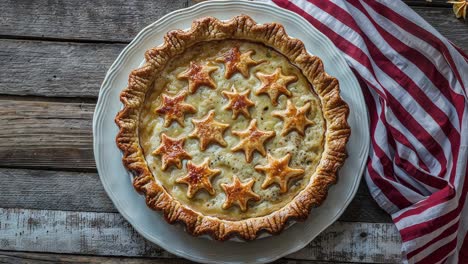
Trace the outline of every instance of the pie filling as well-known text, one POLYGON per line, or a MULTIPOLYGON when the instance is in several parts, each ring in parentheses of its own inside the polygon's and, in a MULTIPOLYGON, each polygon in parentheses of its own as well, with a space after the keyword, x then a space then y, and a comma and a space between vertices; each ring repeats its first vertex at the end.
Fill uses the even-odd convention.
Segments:
POLYGON ((298 68, 294 67, 283 55, 264 45, 246 41, 232 40, 202 42, 191 47, 170 61, 156 79, 151 90, 147 93, 144 105, 140 114, 139 139, 147 163, 156 181, 165 188, 168 193, 182 204, 202 214, 228 220, 239 220, 267 215, 287 205, 311 180, 323 152, 325 124, 319 98, 313 91, 310 84, 298 68))

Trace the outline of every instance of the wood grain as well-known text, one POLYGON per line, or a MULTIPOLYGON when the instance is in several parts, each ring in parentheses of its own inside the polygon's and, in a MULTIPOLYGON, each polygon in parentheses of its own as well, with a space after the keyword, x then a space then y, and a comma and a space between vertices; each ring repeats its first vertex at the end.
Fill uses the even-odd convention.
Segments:
POLYGON ((99 179, 98 173, 35 170, 15 169, 0 169, 0 178, 3 182, 0 186, 0 207, 7 208, 25 208, 38 209, 61 210, 69 210, 99 212, 117 212, 117 211, 105 192, 99 179))
MULTIPOLYGON (((116 213, 117 211, 105 192, 99 179, 97 173, 34 170, 18 169, 0 169, 0 178, 3 182, 0 186, 0 208, 7 208, 39 209, 46 210, 61 210, 65 211, 69 210, 95 212, 105 212, 116 213)), ((369 194, 364 182, 362 182, 359 190, 356 196, 340 218, 340 221, 355 222, 386 223, 390 223, 391 219, 375 202, 369 194)))
MULTIPOLYGON (((144 27, 169 12, 192 4, 191 0, 148 0, 136 1, 114 0, 81 1, 65 0, 8 0, 0 2, 0 88, 0 139, 0 180, 0 263, 55 263, 59 262, 114 263, 154 263, 185 264, 190 262, 173 256, 139 236, 118 213, 105 193, 96 173, 92 149, 91 119, 100 85, 110 65, 125 46, 144 27), (18 96, 32 96, 20 99, 18 96)), ((328 229, 304 249, 274 263, 296 264, 315 263, 400 263, 400 238, 388 215, 383 212, 372 199, 363 181, 356 196, 338 222, 328 229)), ((418 1, 406 0, 414 10, 450 40, 468 52, 468 24, 456 19, 445 0, 418 1)))
POLYGON ((68 168, 79 169, 95 169, 92 144, 92 117, 95 105, 87 103, 78 103, 31 101, 6 100, 0 100, 0 139, 0 167, 51 168, 64 169, 68 168))
MULTIPOLYGON (((136 1, 115 0, 83 1, 77 2, 72 0, 54 1, 41 0, 31 1, 24 0, 20 1, 12 0, 0 1, 0 10, 2 10, 2 16, 0 20, 0 35, 12 37, 20 37, 60 39, 88 41, 123 42, 130 42, 142 28, 150 24, 171 11, 185 7, 192 2, 185 0, 162 0, 156 1, 152 0, 136 1)), ((428 8, 414 7, 417 13, 431 23, 444 35, 461 47, 466 47, 466 41, 465 34, 467 27, 462 21, 455 18, 450 8, 440 8, 434 7, 428 8), (443 22, 438 24, 431 21, 443 22)), ((408 1, 414 4, 417 1, 408 1)))
POLYGON ((96 98, 101 84, 109 67, 126 45, 120 44, 79 43, 21 40, 0 40, 0 47, 0 89, 0 94, 17 95, 31 95, 55 97, 73 97, 96 98))
MULTIPOLYGON (((140 236, 118 213, 69 212, 42 210, 14 209, 4 209, 0 210, 0 250, 9 251, 13 250, 75 254, 87 254, 111 256, 168 257, 173 256, 140 236)), ((400 261, 400 238, 393 224, 375 223, 356 223, 336 222, 302 250, 287 257, 293 259, 329 261, 376 263, 394 263, 400 261)))
MULTIPOLYGON (((196 263, 191 261, 179 258, 151 258, 119 257, 90 256, 84 255, 61 254, 47 253, 22 252, 14 251, 0 251, 0 263, 25 264, 37 264, 60 263, 78 263, 101 264, 112 264, 116 263, 127 264, 191 264, 196 263)), ((287 259, 284 258, 273 262, 270 264, 331 264, 329 263, 338 264, 353 264, 353 262, 337 262, 301 260, 287 259)))
MULTIPOLYGON (((32 101, 8 99, 0 101, 0 136, 4 140, 0 141, 0 167, 17 168, 23 169, 0 169, 0 178, 4 180, 0 187, 0 207, 63 210, 71 209, 83 211, 117 212, 105 194, 98 177, 97 173, 61 172, 55 170, 78 170, 95 171, 95 166, 92 148, 92 115, 95 105, 90 103, 32 101), (23 168, 38 169, 46 169, 53 171, 27 170, 23 168)), ((378 206, 369 194, 363 181, 357 195, 340 219, 345 221, 380 222, 391 222, 390 217, 382 210, 378 206)))
POLYGON ((0 35, 42 38, 63 39, 69 39, 89 41, 128 42, 144 27, 154 22, 167 13, 188 6, 188 0, 147 0, 143 1, 113 0, 91 0, 85 1, 63 0, 39 0, 33 1, 21 0, 0 1, 0 9, 2 13, 0 21, 0 35))
MULTIPOLYGON (((22 40, 0 40, 0 64, 0 94, 9 95, 21 95, 53 97, 90 98, 97 98, 101 84, 108 69, 125 45, 121 44, 81 43, 22 40)), ((428 21, 434 24, 454 28, 446 34, 450 34, 449 39, 453 40, 468 52, 468 25, 456 26, 446 20, 447 14, 436 14, 428 21)))
POLYGON ((440 8, 418 7, 413 7, 413 10, 417 13, 444 36, 467 53, 468 53, 468 23, 466 23, 461 19, 457 19, 454 14, 452 8, 440 8))
POLYGON ((435 7, 450 7, 453 5, 449 3, 447 3, 447 0, 403 0, 406 4, 413 7, 416 6, 435 7))

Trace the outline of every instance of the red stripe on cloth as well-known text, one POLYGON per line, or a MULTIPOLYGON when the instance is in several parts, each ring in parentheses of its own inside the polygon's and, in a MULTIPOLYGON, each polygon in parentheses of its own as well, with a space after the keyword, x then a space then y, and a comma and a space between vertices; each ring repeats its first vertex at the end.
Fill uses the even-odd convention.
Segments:
MULTIPOLYGON (((404 228, 400 230, 401 235, 403 241, 408 241, 426 234, 430 233, 434 230, 443 225, 451 221, 460 215, 462 209, 463 209, 468 191, 468 180, 465 180, 463 185, 460 191, 461 194, 458 200, 452 202, 457 202, 457 207, 451 211, 445 214, 431 220, 404 228)), ((433 206, 452 199, 456 198, 455 190, 451 186, 447 186, 446 188, 433 194, 425 200, 421 202, 422 206, 415 209, 404 213, 417 214, 417 210, 421 209, 426 210, 433 206), (435 204, 431 206, 432 202, 435 204)), ((395 218, 394 220, 396 223, 397 221, 395 218)), ((466 171, 468 172, 468 166, 466 171)))
MULTIPOLYGON (((425 57, 418 51, 408 46, 383 29, 378 23, 376 23, 364 7, 357 1, 350 1, 348 2, 366 16, 384 40, 388 42, 390 46, 402 56, 418 67, 421 71, 425 73, 426 77, 431 80, 441 93, 448 99, 452 98, 456 105, 460 117, 463 112, 464 104, 464 97, 454 92, 450 89, 446 89, 446 87, 450 87, 450 84, 446 78, 440 73, 432 62, 425 57)), ((367 37, 356 23, 349 23, 354 22, 354 18, 345 10, 333 3, 319 0, 307 0, 337 19, 357 32, 364 39, 367 46, 372 43, 372 50, 375 50, 379 52, 378 56, 383 55, 380 51, 367 37)), ((425 98, 432 104, 434 103, 429 98, 425 98)), ((406 75, 401 70, 399 74, 406 75)))
MULTIPOLYGON (((450 100, 451 99, 459 117, 463 115, 465 104, 465 97, 456 93, 451 89, 445 89, 451 86, 446 77, 442 75, 434 64, 421 53, 415 49, 408 46, 385 30, 377 23, 375 21, 360 2, 356 2, 350 1, 349 3, 355 7, 365 15, 386 42, 400 55, 412 63, 421 70, 424 74, 445 97, 450 100)), ((432 102, 432 99, 427 98, 432 102)))
MULTIPOLYGON (((405 180, 404 178, 400 177, 394 172, 393 166, 393 162, 387 154, 383 150, 375 140, 373 140, 374 144, 374 150, 379 158, 381 163, 384 168, 388 168, 386 172, 386 178, 395 182, 399 182, 404 186, 410 189, 414 192, 420 194, 418 195, 423 195, 423 193, 405 180)), ((386 123, 385 112, 385 105, 381 105, 380 120, 387 129, 388 131, 388 124, 386 123)), ((396 147, 395 142, 388 132, 387 134, 387 142, 394 150, 396 147)))
MULTIPOLYGON (((339 35, 306 12, 290 2, 286 2, 279 0, 274 0, 274 2, 299 14, 305 18, 314 26, 329 37, 337 46, 341 50, 359 62, 375 75, 375 73, 370 62, 370 59, 358 48, 343 37, 339 35)), ((399 119, 401 123, 406 123, 413 128, 412 134, 417 138, 423 139, 426 143, 422 145, 428 146, 428 151, 435 154, 441 165, 444 169, 447 163, 442 148, 422 126, 415 120, 413 116, 409 113, 400 105, 399 101, 390 94, 386 93, 382 98, 388 97, 389 104, 388 104, 394 113, 400 113, 399 119)), ((374 90, 378 93, 378 88, 374 90)), ((383 96, 380 92, 379 95, 383 96)))
POLYGON ((425 200, 417 204, 416 207, 403 213, 397 217, 396 217, 392 220, 396 223, 400 221, 402 219, 413 215, 420 214, 429 209, 437 205, 450 200, 451 199, 455 196, 455 193, 452 186, 446 186, 446 187, 434 193, 425 200))
POLYGON ((421 157, 419 152, 416 149, 409 141, 406 136, 397 129, 394 127, 388 124, 388 123, 385 118, 385 120, 384 121, 390 132, 390 133, 394 138, 396 140, 401 144, 412 150, 416 153, 418 160, 418 164, 423 170, 428 171, 430 171, 429 170, 428 166, 424 163, 424 161, 421 157))
POLYGON ((423 172, 419 170, 410 162, 404 159, 397 155, 395 157, 395 164, 403 169, 420 182, 431 187, 439 190, 444 188, 447 186, 448 182, 442 179, 423 172))
MULTIPOLYGON (((378 66, 389 75, 412 96, 414 100, 420 104, 426 111, 439 125, 444 133, 454 146, 457 146, 459 142, 459 135, 456 129, 452 125, 448 116, 436 106, 432 100, 427 95, 420 90, 424 90, 416 84, 406 73, 401 70, 387 58, 377 46, 366 36, 355 22, 353 17, 339 6, 331 2, 327 2, 320 0, 307 0, 309 1, 341 22, 360 34, 370 52, 371 59, 377 62, 378 66)), ((417 138, 426 146, 431 144, 433 138, 429 133, 428 137, 417 138)), ((349 3, 359 7, 357 2, 350 1, 349 3)), ((399 45, 396 43, 389 43, 393 48, 399 45)), ((388 105, 392 108, 392 103, 388 105)), ((444 171, 441 175, 445 174, 444 171)))
MULTIPOLYGON (((418 164, 424 171, 429 171, 429 169, 420 156, 419 152, 415 148, 409 141, 406 136, 394 127, 388 124, 382 110, 381 120, 384 125, 391 133, 387 133, 387 141, 395 151, 397 147, 396 146, 395 141, 397 141, 401 144, 414 151, 418 158, 418 164)), ((355 75, 362 89, 365 98, 366 104, 370 109, 377 109, 375 105, 374 100, 370 94, 365 81, 361 78, 359 73, 355 69, 351 68, 352 71, 355 75)), ((445 183, 445 180, 437 179, 438 180, 445 183)), ((439 185, 441 188, 445 187, 446 183, 444 186, 439 185)))
POLYGON ((460 87, 467 93, 460 72, 466 66, 453 58, 451 52, 456 55, 458 51, 467 62, 467 55, 459 49, 456 52, 451 43, 445 42, 421 26, 405 18, 412 11, 402 3, 397 13, 388 6, 396 2, 377 3, 377 1, 363 0, 367 7, 357 1, 341 1, 343 8, 330 1, 307 0, 318 8, 305 10, 286 0, 272 0, 277 4, 301 15, 320 31, 330 38, 341 51, 348 55, 346 59, 360 82, 370 115, 372 148, 368 162, 368 184, 373 193, 383 194, 387 200, 383 198, 378 201, 380 205, 388 210, 393 212, 396 208, 407 209, 402 213, 395 214, 394 221, 400 229, 407 257, 411 263, 428 252, 422 252, 429 247, 437 249, 421 260, 421 263, 443 261, 456 249, 457 237, 447 243, 443 240, 455 235, 460 225, 458 218, 464 209, 468 188, 468 182, 464 178, 468 172, 458 171, 460 164, 466 164, 466 153, 463 151, 463 160, 459 161, 461 137, 455 126, 459 126, 462 133, 466 132, 463 120, 467 104, 465 96, 454 91, 460 87), (441 52, 445 62, 435 65, 424 53, 424 49, 417 49, 418 43, 405 44, 385 28, 398 27, 421 39, 421 44, 428 45, 441 52), (393 63, 393 56, 406 60, 417 68, 432 84, 425 83, 425 79, 414 78, 409 74, 415 69, 407 69, 399 63, 393 63), (396 142, 413 151, 411 162, 399 155, 396 142), (427 193, 425 187, 438 190, 419 202, 409 200, 420 199, 421 190, 427 193), (434 94, 444 96, 444 108, 440 108, 430 97, 434 94), (375 74, 378 69, 373 67, 377 67, 399 86, 393 88, 386 76, 375 74), (395 95, 405 90, 410 97, 405 99, 405 106, 398 100, 404 97, 395 95), (410 112, 425 111, 432 120, 427 120, 419 113, 414 117, 410 112), (381 50, 377 47, 383 39, 391 48, 381 50), (441 165, 440 173, 433 172, 435 159, 441 165), (367 35, 361 28, 370 27, 377 32, 367 35), (360 36, 359 42, 353 43, 347 39, 355 39, 356 35, 348 29, 348 27, 360 36), (411 100, 420 105, 415 109, 407 102, 411 100), (423 159, 420 155, 426 151, 432 155, 423 159), (373 16, 381 18, 376 16, 384 16, 387 20, 374 20, 373 16), (439 229, 450 222, 454 223, 444 230, 439 229), (357 15, 355 19, 347 10, 346 7, 357 15), (387 121, 387 117, 396 118, 394 123, 387 121), (370 91, 376 92, 380 98, 374 98, 370 91), (383 130, 387 137, 375 134, 383 130), (408 130, 414 136, 408 138, 405 134, 408 130), (395 176, 394 166, 399 168, 395 176), (317 14, 316 18, 307 12, 317 14), (342 27, 336 20, 346 25, 342 27), (454 74, 444 74, 451 70, 454 74), (422 152, 419 144, 425 148, 422 152), (427 127, 428 121, 433 123, 427 127), (369 71, 363 70, 361 65, 369 71), (377 76, 383 79, 382 83, 377 76))
MULTIPOLYGON (((332 39, 334 43, 342 43, 341 47, 347 47, 347 54, 364 66, 375 76, 375 73, 370 60, 365 53, 351 42, 346 39, 338 34, 331 30, 326 26, 306 12, 292 3, 285 0, 271 0, 276 4, 282 7, 293 11, 298 14, 302 16, 316 28, 322 32, 326 31, 326 34, 328 38, 332 39)), ((380 93, 378 89, 375 90, 381 97, 386 98, 386 94, 380 93)), ((380 87, 383 85, 379 83, 380 87)))
POLYGON ((407 198, 402 195, 402 193, 391 184, 387 181, 385 175, 381 175, 372 167, 372 163, 369 158, 367 167, 369 175, 375 185, 380 189, 386 192, 382 192, 386 197, 390 201, 396 206, 401 209, 406 208, 413 204, 407 198))
MULTIPOLYGON (((448 119, 444 122, 438 123, 441 129, 445 134, 450 141, 451 142, 453 159, 455 164, 457 163, 460 141, 460 136, 458 132, 457 133, 448 119)), ((462 122, 461 118, 465 109, 465 99, 462 105, 458 98, 458 105, 453 105, 457 108, 457 112, 461 113, 459 120, 460 125, 462 122)), ((417 32, 419 28, 420 29, 430 34, 430 39, 435 39, 436 42, 443 44, 440 40, 427 31, 414 24, 415 25, 415 29, 417 32)), ((449 180, 453 185, 456 172, 455 169, 450 172, 450 176, 449 180)), ((402 16, 385 6, 379 3, 378 7, 379 5, 390 13, 395 14, 400 17, 402 16)), ((450 59, 453 63, 453 60, 450 55, 448 51, 446 46, 444 44, 444 47, 448 54, 444 54, 446 58, 450 59)), ((458 73, 456 66, 453 65, 452 68, 458 74, 458 78, 461 79, 458 73)), ((368 5, 372 7, 370 3, 375 3, 375 1, 365 1, 368 5)), ((445 170, 439 174, 439 175, 443 176, 445 174, 445 170)), ((390 19, 392 17, 386 16, 388 19, 392 20, 395 24, 394 19, 390 19)), ((373 9, 377 12, 381 12, 381 9, 373 9)), ((444 86, 439 88, 439 90, 447 88, 444 86)), ((413 27, 404 27, 406 29, 413 27)), ((431 108, 431 106, 427 106, 427 107, 431 108)), ((427 100, 431 101, 430 99, 427 100)))
POLYGON ((447 237, 457 232, 459 226, 459 222, 456 222, 446 229, 439 235, 431 240, 427 243, 422 246, 421 246, 416 250, 412 251, 407 254, 407 258, 410 259, 424 250, 430 246, 447 237))
POLYGON ((449 40, 450 43, 467 61, 468 63, 468 54, 467 54, 460 48, 452 42, 449 40))
POLYGON ((462 79, 448 49, 442 41, 430 32, 419 26, 410 20, 404 17, 385 5, 376 1, 370 0, 364 1, 370 6, 376 7, 374 9, 379 11, 379 13, 383 15, 394 23, 398 25, 418 38, 423 39, 429 44, 438 50, 442 50, 445 57, 450 65, 456 76, 458 80, 462 79))
POLYGON ((432 264, 437 263, 448 258, 449 254, 453 251, 456 246, 457 240, 455 237, 454 239, 450 241, 450 242, 435 250, 430 254, 416 263, 421 264, 432 264))
MULTIPOLYGON (((368 162, 368 171, 371 178, 373 179, 374 183, 382 189, 383 188, 389 192, 384 192, 384 195, 395 205, 400 208, 405 208, 413 204, 403 196, 393 185, 389 183, 384 179, 374 170, 372 166, 372 162, 368 162)), ((367 105, 373 109, 377 109, 373 98, 368 89, 363 82, 358 76, 357 78, 361 85, 365 101, 367 105)), ((377 124, 378 116, 376 111, 371 111, 373 112, 369 112, 370 116, 371 123, 370 125, 371 129, 371 133, 373 133, 377 124)), ((375 138, 371 137, 371 141, 375 142, 375 138)))
MULTIPOLYGON (((419 91, 420 89, 415 83, 392 63, 385 56, 361 31, 355 23, 353 18, 340 7, 330 2, 325 2, 318 0, 319 1, 310 0, 319 6, 325 6, 322 10, 326 12, 331 16, 345 24, 361 34, 371 54, 371 58, 378 63, 379 67, 385 72, 394 77, 394 80, 402 87, 408 88, 407 91, 421 106, 427 106, 425 109, 432 117, 439 124, 438 117, 446 118, 445 114, 424 94, 419 91)), ((445 170, 447 163, 442 147, 434 139, 430 133, 414 119, 413 115, 408 112, 392 94, 386 92, 389 107, 394 113, 398 113, 397 117, 401 123, 409 123, 408 125, 414 129, 411 132, 440 162, 442 167, 441 175, 445 174, 445 170)), ((343 42, 344 38, 333 31, 306 12, 293 4, 289 2, 290 9, 295 8, 294 11, 298 12, 310 22, 328 36, 332 38, 333 41, 341 50, 357 60, 350 51, 354 51, 357 47, 353 45, 352 47, 343 42)), ((453 140, 458 133, 454 128, 451 132, 448 127, 442 129, 449 139, 453 140)), ((365 66, 370 70, 372 65, 365 66)))
MULTIPOLYGON (((447 161, 443 153, 443 149, 421 125, 415 120, 413 116, 406 111, 399 103, 399 101, 390 94, 387 94, 387 98, 389 102, 389 108, 395 113, 400 113, 396 116, 400 122, 408 125, 408 127, 413 127, 412 132, 414 136, 420 140, 423 145, 427 147, 428 151, 434 154, 434 155, 440 163, 442 167, 441 175, 445 174, 446 171, 447 161)), ((339 35, 324 25, 319 21, 306 12, 290 2, 286 2, 286 7, 300 14, 316 27, 328 36, 330 35, 339 48, 349 55, 354 58, 351 54, 347 51, 351 49, 353 50, 358 48, 356 46, 352 45, 343 44, 345 40, 339 35)), ((459 138, 455 137, 458 133, 453 129, 450 131, 444 130, 449 134, 453 135, 447 139, 454 141, 453 147, 459 145, 459 138)), ((336 15, 342 19, 347 16, 352 19, 348 13, 344 13, 340 7, 336 7, 337 10, 333 9, 333 14, 329 15, 336 15)), ((389 64, 392 74, 399 71, 399 69, 395 69, 393 64, 389 64)), ((374 46, 373 51, 380 53, 381 56, 385 56, 374 46)), ((459 152, 457 148, 454 148, 455 152, 459 152)), ((346 23, 348 26, 354 23, 346 23)), ((379 58, 378 62, 382 62, 379 56, 379 58)), ((415 94, 415 99, 419 97, 415 94)), ((328 3, 329 5, 333 5, 332 3, 328 3)), ((369 82, 368 85, 372 85, 369 82)), ((433 107, 438 109, 437 107, 433 106, 433 107)), ((452 174, 454 176, 454 170, 452 174)), ((428 98, 425 99, 430 101, 428 98)))
POLYGON ((459 252, 460 252, 458 259, 459 263, 464 263, 463 261, 467 262, 466 261, 468 260, 468 232, 465 236, 464 240, 459 252))

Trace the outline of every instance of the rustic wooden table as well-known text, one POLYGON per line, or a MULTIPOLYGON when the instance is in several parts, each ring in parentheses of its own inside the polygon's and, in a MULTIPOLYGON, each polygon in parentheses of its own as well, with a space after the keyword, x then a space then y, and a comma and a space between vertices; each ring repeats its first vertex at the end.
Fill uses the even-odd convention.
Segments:
MULTIPOLYGON (((92 146, 92 117, 100 85, 110 65, 121 51, 142 28, 169 12, 192 4, 190 0, 144 0, 140 1, 116 0, 81 1, 63 0, 39 0, 29 1, 5 0, 0 2, 0 246, 0 262, 12 263, 25 262, 65 262, 186 263, 190 262, 175 257, 142 238, 118 213, 104 191, 96 172, 92 146)), ((341 218, 305 248, 276 262, 279 263, 312 263, 365 262, 394 263, 400 260, 400 238, 390 218, 375 204, 363 181, 355 198, 341 218)), ((443 34, 464 50, 468 51, 468 25, 461 20, 455 19, 450 6, 441 1, 406 1, 423 17, 443 34)))

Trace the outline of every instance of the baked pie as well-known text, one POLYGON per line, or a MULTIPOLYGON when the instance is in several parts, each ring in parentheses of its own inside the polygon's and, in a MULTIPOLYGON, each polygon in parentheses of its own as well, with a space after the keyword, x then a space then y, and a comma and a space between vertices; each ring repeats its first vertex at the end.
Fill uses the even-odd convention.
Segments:
POLYGON ((350 134, 350 128, 347 123, 349 108, 340 96, 338 81, 325 73, 320 59, 307 53, 302 42, 287 35, 282 25, 276 23, 258 24, 248 16, 242 15, 226 21, 205 17, 194 21, 190 29, 170 31, 164 36, 164 44, 146 51, 144 65, 130 73, 128 86, 120 95, 124 106, 115 119, 120 129, 116 141, 123 154, 123 164, 135 175, 133 184, 137 191, 145 195, 147 204, 150 208, 161 211, 169 223, 182 222, 191 235, 208 234, 218 240, 225 240, 236 235, 246 240, 256 239, 260 232, 278 233, 284 229, 289 219, 304 220, 314 206, 320 205, 325 198, 330 185, 336 182, 337 172, 346 158, 345 148, 350 134))

